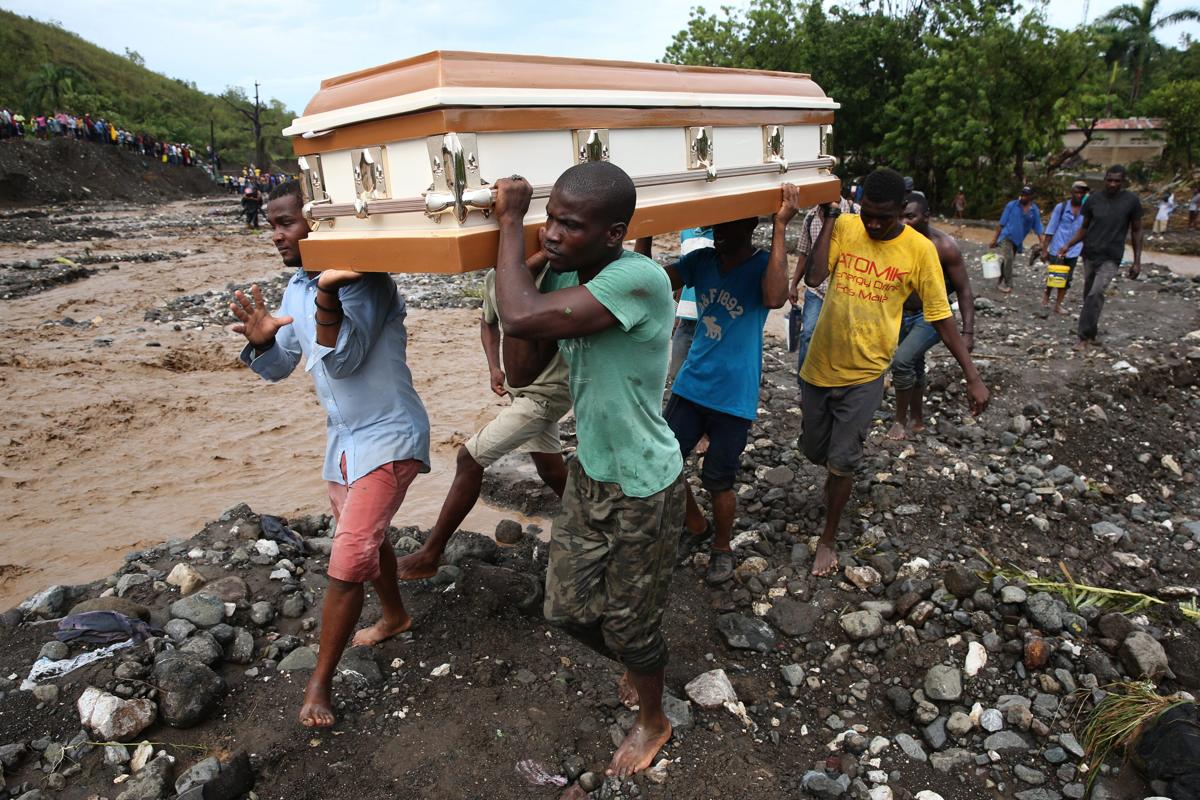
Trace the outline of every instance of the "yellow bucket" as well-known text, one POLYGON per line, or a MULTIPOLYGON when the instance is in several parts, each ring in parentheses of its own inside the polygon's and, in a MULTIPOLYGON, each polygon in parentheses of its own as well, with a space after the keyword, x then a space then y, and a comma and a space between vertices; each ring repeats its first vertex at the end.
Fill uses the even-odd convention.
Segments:
POLYGON ((1070 267, 1063 264, 1052 264, 1047 266, 1047 273, 1046 286, 1049 288, 1059 289, 1067 287, 1068 277, 1070 273, 1070 267))

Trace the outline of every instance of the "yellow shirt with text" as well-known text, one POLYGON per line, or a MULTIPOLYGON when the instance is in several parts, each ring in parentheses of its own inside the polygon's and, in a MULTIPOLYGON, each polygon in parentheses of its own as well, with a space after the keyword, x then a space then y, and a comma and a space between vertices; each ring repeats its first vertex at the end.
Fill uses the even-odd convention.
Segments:
POLYGON ((934 243, 907 225, 894 239, 882 241, 871 240, 858 215, 841 214, 835 221, 829 252, 830 283, 801 373, 803 380, 816 386, 835 387, 858 385, 877 379, 889 366, 897 346, 905 299, 915 290, 924 304, 924 318, 931 323, 951 316, 943 274, 934 243))

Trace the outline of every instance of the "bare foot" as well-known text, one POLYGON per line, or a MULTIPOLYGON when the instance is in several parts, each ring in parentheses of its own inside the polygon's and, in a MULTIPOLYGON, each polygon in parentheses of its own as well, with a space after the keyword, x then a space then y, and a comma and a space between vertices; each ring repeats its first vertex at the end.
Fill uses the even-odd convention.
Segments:
POLYGON ((330 686, 317 684, 311 678, 304 692, 304 701, 299 714, 299 722, 306 727, 313 728, 320 728, 331 727, 335 721, 335 716, 332 709, 330 691, 330 686))
POLYGON ((654 757, 671 736, 672 728, 664 715, 658 725, 649 726, 639 720, 630 730, 615 753, 606 774, 624 779, 651 766, 654 757))
POLYGON ((410 629, 412 625, 412 618, 406 613, 401 621, 390 621, 382 618, 372 625, 356 632, 352 640, 352 646, 373 646, 389 639, 410 629))
POLYGON ((1074 345, 1073 349, 1078 352, 1084 352, 1094 346, 1094 343, 1089 340, 1081 339, 1074 345))
POLYGON ((625 672, 619 680, 617 688, 619 699, 625 707, 631 710, 638 708, 639 704, 639 697, 636 688, 633 686, 628 672, 625 672))
POLYGON ((1061 315, 1069 315, 1072 313, 1060 306, 1054 308, 1054 313, 1061 315))
POLYGON ((922 420, 913 419, 910 423, 908 427, 909 432, 916 434, 920 434, 927 430, 927 427, 922 420))
POLYGON ((423 547, 417 551, 399 559, 397 563, 397 579, 402 580, 415 580, 429 578, 436 574, 441 557, 441 553, 435 553, 423 547))
POLYGON ((1001 285, 1003 286, 998 287, 1000 292, 1007 294, 1011 293, 1013 290, 1011 286, 1005 286, 1001 285))
POLYGON ((904 440, 906 437, 906 432, 905 427, 901 422, 897 421, 890 427, 886 434, 887 438, 894 440, 904 440))
POLYGON ((833 548, 823 543, 819 542, 817 548, 811 573, 814 576, 826 576, 832 574, 837 568, 838 564, 837 555, 833 548))

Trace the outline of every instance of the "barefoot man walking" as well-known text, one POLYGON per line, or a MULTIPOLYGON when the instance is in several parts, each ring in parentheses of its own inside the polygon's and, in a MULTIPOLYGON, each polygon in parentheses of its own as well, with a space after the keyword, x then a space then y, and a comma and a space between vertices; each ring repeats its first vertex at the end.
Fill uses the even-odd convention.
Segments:
POLYGON ((382 619, 354 636, 354 645, 373 645, 412 626, 398 590, 395 553, 385 534, 416 474, 429 471, 429 423, 406 362, 405 304, 389 274, 337 270, 305 272, 298 243, 309 235, 298 182, 288 181, 271 192, 266 214, 274 243, 286 266, 298 268, 286 288, 278 312, 268 312, 258 286, 251 287, 252 299, 237 291, 231 309, 240 321, 233 327, 249 341, 239 358, 269 383, 284 379, 300 364, 310 374, 327 417, 327 446, 323 472, 337 526, 327 574, 329 579, 323 606, 318 663, 306 688, 299 722, 308 727, 329 727, 335 722, 331 700, 332 678, 363 607, 365 581, 373 584, 383 609, 382 619))
POLYGON ((670 278, 653 260, 622 248, 636 201, 635 185, 626 173, 610 162, 588 162, 571 167, 558 179, 548 200, 542 244, 551 268, 539 292, 524 262, 523 223, 533 190, 527 181, 516 176, 498 182, 495 210, 500 226, 496 289, 504 342, 503 357, 510 385, 519 387, 535 380, 558 351, 566 359, 577 424, 577 458, 570 463, 562 505, 551 534, 544 612, 547 619, 598 653, 622 663, 626 698, 640 705, 636 721, 616 751, 607 772, 623 778, 648 767, 673 732, 661 705, 668 646, 660 630, 684 515, 685 489, 679 445, 661 413, 674 311, 670 278))
POLYGON ((860 215, 838 215, 836 203, 826 207, 827 221, 815 245, 805 279, 813 287, 831 275, 827 297, 801 372, 802 440, 805 457, 829 470, 825 485, 826 519, 814 559, 812 575, 828 575, 838 567, 835 546, 837 528, 850 495, 867 431, 884 394, 883 378, 896 350, 905 301, 914 291, 923 302, 923 315, 963 368, 972 414, 982 413, 988 402, 988 392, 977 372, 951 314, 938 253, 934 243, 901 222, 906 192, 902 176, 891 169, 877 169, 864 180, 860 215))

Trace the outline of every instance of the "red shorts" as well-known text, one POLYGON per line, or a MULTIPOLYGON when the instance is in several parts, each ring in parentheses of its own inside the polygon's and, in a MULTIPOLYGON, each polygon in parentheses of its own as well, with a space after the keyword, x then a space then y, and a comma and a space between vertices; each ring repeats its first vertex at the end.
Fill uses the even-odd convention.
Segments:
MULTIPOLYGON (((375 469, 348 486, 343 483, 328 482, 330 500, 336 528, 331 556, 327 571, 329 577, 347 582, 358 583, 375 580, 380 576, 379 549, 384 543, 391 520, 399 508, 411 483, 422 467, 422 462, 415 459, 389 462, 375 469)), ((346 474, 345 459, 343 454, 341 465, 343 482, 346 474)))

